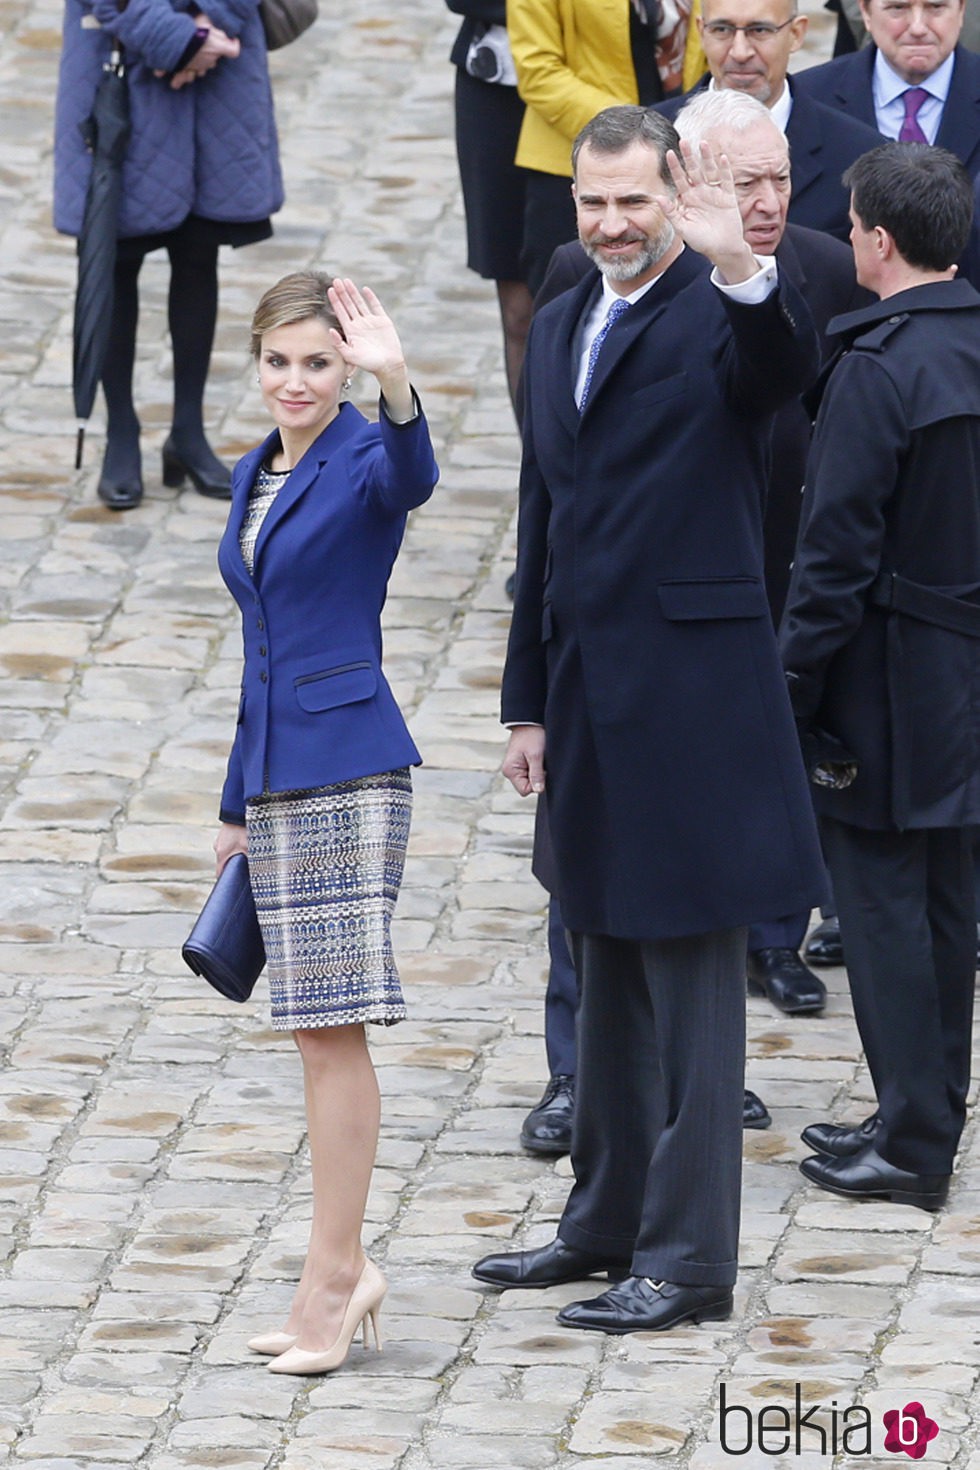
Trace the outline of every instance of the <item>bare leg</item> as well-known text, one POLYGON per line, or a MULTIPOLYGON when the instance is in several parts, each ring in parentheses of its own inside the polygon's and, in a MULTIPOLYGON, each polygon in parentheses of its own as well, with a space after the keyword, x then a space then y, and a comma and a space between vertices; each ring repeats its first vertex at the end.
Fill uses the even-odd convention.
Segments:
POLYGON ((376 1150, 380 1118, 380 1092, 362 1025, 296 1030, 293 1035, 302 1058, 313 1183, 313 1217, 307 1258, 284 1331, 297 1335, 299 1348, 314 1352, 327 1351, 338 1336, 346 1305, 364 1266, 361 1232, 376 1150))
POLYGON ((517 392, 532 313, 532 298, 526 283, 519 281, 496 281, 496 286, 504 336, 505 369, 510 397, 515 414, 520 422, 517 392))

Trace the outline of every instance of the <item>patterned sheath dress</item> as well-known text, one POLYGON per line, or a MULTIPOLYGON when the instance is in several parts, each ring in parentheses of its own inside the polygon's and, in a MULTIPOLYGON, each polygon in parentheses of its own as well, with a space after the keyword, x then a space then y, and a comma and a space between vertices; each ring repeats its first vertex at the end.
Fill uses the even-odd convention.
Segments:
MULTIPOLYGON (((263 794, 246 802, 249 872, 267 956, 274 1030, 288 1030, 371 1022, 391 1024, 405 1018, 406 1010, 391 945, 390 924, 401 881, 410 823, 412 797, 410 771, 405 768, 313 789, 263 794)), ((248 572, 253 573, 255 543, 263 521, 289 473, 275 473, 262 466, 254 481, 239 540, 248 572)))

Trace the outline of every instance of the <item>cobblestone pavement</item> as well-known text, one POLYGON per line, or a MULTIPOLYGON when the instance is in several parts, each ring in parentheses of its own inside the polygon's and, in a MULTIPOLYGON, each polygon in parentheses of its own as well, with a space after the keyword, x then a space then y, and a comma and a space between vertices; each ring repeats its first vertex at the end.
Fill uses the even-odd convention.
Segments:
MULTIPOLYGON (((751 999, 749 1079, 773 1107, 773 1130, 747 1135, 742 1273, 734 1321, 619 1340, 556 1329, 553 1311, 581 1288, 496 1296, 477 1289, 468 1266, 489 1248, 550 1238, 569 1172, 521 1154, 519 1122, 542 1088, 543 903, 528 873, 531 814, 500 780, 496 690, 509 613, 502 588, 511 560, 517 447, 504 388, 491 290, 465 271, 451 129, 450 19, 438 0, 394 9, 336 0, 307 39, 274 59, 289 197, 274 239, 224 262, 221 322, 209 402, 214 442, 231 459, 263 431, 243 330, 257 293, 282 271, 315 261, 371 282, 396 312, 436 434, 444 478, 432 502, 413 518, 386 613, 389 666, 426 758, 396 936, 413 1019, 373 1038, 385 1098, 383 1136, 365 1238, 391 1279, 384 1354, 362 1353, 326 1380, 276 1379, 243 1349, 246 1336, 281 1316, 302 1257, 310 1202, 298 1062, 291 1043, 267 1029, 264 998, 242 1009, 219 1000, 182 968, 177 946, 209 888, 215 808, 239 679, 237 626, 213 565, 223 507, 161 486, 156 456, 167 426, 166 270, 147 262, 138 371, 147 453, 147 501, 137 513, 113 516, 95 502, 99 435, 84 473, 73 476, 69 373, 73 246, 49 229, 50 130, 60 14, 52 0, 0 5, 0 272, 0 433, 2 445, 0 800, 0 1461, 45 1470, 138 1466, 156 1470, 596 1470, 732 1464, 719 1439, 720 1386, 735 1406, 823 1407, 782 1453, 777 1432, 736 1459, 743 1465, 895 1464, 883 1448, 882 1411, 919 1399, 941 1428, 925 1460, 980 1470, 974 1388, 980 1363, 980 1176, 974 1127, 948 1209, 935 1218, 905 1208, 837 1202, 802 1183, 798 1129, 814 1116, 860 1117, 869 1097, 841 971, 830 973, 831 1001, 823 1018, 790 1021, 751 999), (842 1436, 858 1399, 872 1411, 872 1450, 842 1436)), ((747 1445, 748 1415, 729 1414, 729 1451, 747 1445)))

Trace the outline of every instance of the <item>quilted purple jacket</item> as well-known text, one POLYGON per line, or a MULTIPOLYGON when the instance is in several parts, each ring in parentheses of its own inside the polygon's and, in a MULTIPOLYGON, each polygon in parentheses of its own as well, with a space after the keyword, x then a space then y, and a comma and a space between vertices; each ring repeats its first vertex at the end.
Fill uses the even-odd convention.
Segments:
POLYGON ((121 12, 115 0, 66 0, 63 43, 56 110, 54 173, 54 225, 62 234, 79 234, 91 164, 79 127, 89 115, 102 68, 115 36, 122 42, 127 57, 132 129, 124 171, 119 233, 123 238, 176 228, 189 213, 222 222, 249 222, 266 218, 283 205, 283 191, 264 35, 255 0, 131 0, 121 12), (215 25, 242 42, 239 58, 222 60, 210 73, 175 92, 153 70, 172 71, 193 37, 196 12, 203 10, 215 25), (100 28, 90 28, 93 16, 100 28))

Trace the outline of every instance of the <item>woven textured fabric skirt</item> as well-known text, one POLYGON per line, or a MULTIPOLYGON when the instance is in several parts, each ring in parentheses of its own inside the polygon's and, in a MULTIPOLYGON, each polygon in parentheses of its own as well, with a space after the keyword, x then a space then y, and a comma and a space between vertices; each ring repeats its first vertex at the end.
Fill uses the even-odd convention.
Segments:
POLYGON ((250 878, 267 956, 274 1030, 289 1030, 371 1022, 390 1024, 406 1017, 406 1010, 391 945, 390 922, 400 886, 411 818, 411 776, 407 768, 311 790, 267 794, 247 801, 246 818, 250 878))

